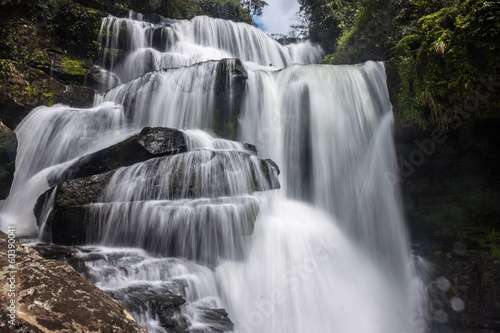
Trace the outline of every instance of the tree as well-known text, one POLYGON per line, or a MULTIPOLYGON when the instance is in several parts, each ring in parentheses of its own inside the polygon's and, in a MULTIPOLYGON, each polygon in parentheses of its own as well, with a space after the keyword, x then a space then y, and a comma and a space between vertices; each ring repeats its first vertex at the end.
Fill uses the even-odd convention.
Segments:
POLYGON ((255 16, 259 16, 262 15, 263 8, 269 4, 266 1, 262 0, 241 0, 242 7, 249 10, 251 15, 255 16))

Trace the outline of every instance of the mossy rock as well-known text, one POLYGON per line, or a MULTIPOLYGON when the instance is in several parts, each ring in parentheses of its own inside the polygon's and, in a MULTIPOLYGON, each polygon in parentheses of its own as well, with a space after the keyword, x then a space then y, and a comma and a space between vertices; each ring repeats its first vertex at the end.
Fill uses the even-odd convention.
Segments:
POLYGON ((8 60, 1 60, 6 64, 8 63, 10 67, 10 75, 0 83, 0 118, 9 128, 15 128, 22 120, 34 107, 44 105, 50 106, 56 103, 60 103, 67 104, 74 107, 88 107, 92 106, 95 93, 92 89, 73 85, 66 85, 49 76, 41 70, 32 68, 24 64, 8 60))

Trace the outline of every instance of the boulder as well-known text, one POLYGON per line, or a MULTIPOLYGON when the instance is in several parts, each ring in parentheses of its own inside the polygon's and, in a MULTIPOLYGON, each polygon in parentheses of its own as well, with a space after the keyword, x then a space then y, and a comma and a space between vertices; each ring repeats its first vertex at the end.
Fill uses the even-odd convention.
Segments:
POLYGON ((10 128, 14 129, 31 110, 37 106, 44 105, 52 105, 58 103, 66 104, 71 106, 81 108, 92 107, 95 93, 93 89, 74 85, 66 85, 49 76, 41 70, 32 68, 24 64, 8 60, 2 60, 2 67, 8 68, 2 73, 3 77, 3 81, 0 85, 0 119, 10 128))
MULTIPOLYGON (((91 203, 113 203, 114 197, 104 197, 105 190, 112 193, 127 193, 127 189, 121 187, 119 179, 134 179, 136 190, 125 199, 118 198, 123 205, 132 202, 143 202, 147 200, 169 200, 226 197, 236 195, 247 195, 257 191, 265 191, 279 188, 278 173, 275 164, 265 160, 261 160, 247 153, 236 151, 215 151, 200 150, 156 158, 122 169, 88 177, 67 181, 48 191, 39 198, 35 207, 35 214, 40 227, 43 222, 43 208, 50 203, 53 194, 53 209, 48 216, 44 230, 44 240, 59 244, 76 245, 98 239, 99 226, 93 224, 91 203), (236 191, 233 183, 236 176, 240 183, 236 191), (108 185, 113 187, 107 189, 108 185)), ((249 229, 252 230, 253 221, 249 221, 249 229)), ((160 152, 163 148, 155 147, 160 152)))
POLYGON ((9 241, 8 235, 0 232, 0 261, 1 265, 0 278, 3 284, 0 299, 4 306, 0 310, 1 316, 5 319, 0 322, 0 331, 5 332, 89 332, 147 332, 144 328, 140 327, 122 306, 98 288, 88 282, 70 266, 56 261, 43 259, 35 250, 18 240, 15 241, 15 269, 9 266, 7 252, 9 241), (15 300, 16 306, 14 325, 9 324, 8 319, 9 310, 6 305, 15 300), (11 286, 7 279, 15 275, 15 285, 12 285, 15 295, 9 292, 11 286))
POLYGON ((6 126, 0 121, 0 200, 6 199, 10 192, 10 188, 13 180, 15 168, 15 162, 17 151, 17 138, 15 133, 6 126))
POLYGON ((101 92, 109 88, 110 87, 114 87, 120 84, 120 80, 118 76, 112 72, 106 70, 94 65, 87 70, 87 75, 85 81, 85 85, 94 89, 101 92))
POLYGON ((106 173, 87 177, 66 182, 50 189, 40 196, 35 205, 34 211, 39 227, 42 227, 44 207, 50 203, 51 196, 55 195, 52 211, 49 213, 42 237, 45 241, 50 241, 57 244, 84 244, 88 238, 94 240, 97 236, 97 229, 93 228, 90 221, 88 205, 93 202, 98 202, 102 196, 114 172, 114 171, 106 173))
POLYGON ((179 154, 187 151, 187 145, 183 133, 177 129, 163 128, 159 127, 155 128, 145 127, 139 134, 135 135, 124 141, 94 153, 82 157, 77 160, 61 174, 54 173, 48 177, 49 185, 54 186, 60 183, 74 179, 81 178, 108 172, 121 167, 127 166, 156 157, 179 154))

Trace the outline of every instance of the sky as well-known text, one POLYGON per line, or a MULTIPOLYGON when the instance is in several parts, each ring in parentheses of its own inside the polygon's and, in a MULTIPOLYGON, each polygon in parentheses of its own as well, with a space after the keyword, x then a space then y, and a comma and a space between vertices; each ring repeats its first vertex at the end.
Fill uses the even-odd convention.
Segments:
POLYGON ((297 0, 266 0, 269 6, 264 7, 262 16, 254 19, 261 29, 262 29, 267 33, 288 33, 290 29, 290 25, 294 23, 296 14, 299 10, 299 5, 297 0))

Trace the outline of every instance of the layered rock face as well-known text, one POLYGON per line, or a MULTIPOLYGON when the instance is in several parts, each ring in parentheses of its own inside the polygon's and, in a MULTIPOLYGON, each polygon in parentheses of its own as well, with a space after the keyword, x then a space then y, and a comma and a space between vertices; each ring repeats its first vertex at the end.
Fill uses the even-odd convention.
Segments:
MULTIPOLYGON (((149 200, 165 201, 164 206, 175 208, 177 204, 171 201, 184 199, 195 200, 207 199, 216 205, 225 205, 224 199, 217 199, 232 196, 247 196, 257 191, 265 191, 279 188, 278 176, 279 170, 275 163, 269 160, 261 160, 256 157, 253 150, 237 151, 216 151, 201 149, 186 152, 187 146, 182 132, 174 129, 162 128, 145 128, 140 133, 122 142, 77 160, 61 174, 52 174, 49 178, 49 182, 56 185, 40 197, 34 210, 41 228, 44 221, 44 239, 59 244, 74 245, 97 241, 105 228, 110 226, 101 225, 95 215, 107 207, 113 210, 115 204, 126 205, 135 212, 144 208, 142 203, 149 200), (122 184, 125 179, 135 183, 136 192, 124 197, 118 194, 128 192, 128 183, 122 184), (47 207, 53 205, 52 211, 46 216, 47 207), (234 183, 236 177, 240 184, 236 189, 234 183)), ((248 219, 247 232, 251 232, 258 210, 256 203, 253 199, 243 197, 238 201, 248 219)), ((157 233, 152 230, 146 234, 150 244, 157 233)), ((144 217, 140 221, 133 221, 139 225, 148 224, 144 217)), ((199 202, 195 206, 208 204, 199 202)), ((158 237, 167 237, 159 233, 158 237)), ((210 219, 210 215, 202 215, 210 219)))
POLYGON ((57 261, 43 259, 37 252, 27 245, 17 240, 13 243, 9 243, 9 237, 4 233, 0 232, 0 261, 1 265, 0 278, 2 285, 1 301, 4 306, 0 310, 3 319, 0 325, 0 332, 24 332, 28 333, 51 332, 147 332, 137 324, 121 305, 85 279, 70 266, 57 261), (15 300, 16 308, 14 325, 9 325, 7 320, 9 312, 6 306, 10 300, 15 300), (11 271, 8 260, 7 251, 9 244, 15 244, 15 269, 11 271), (15 276, 15 297, 9 295, 10 285, 6 279, 15 276))

